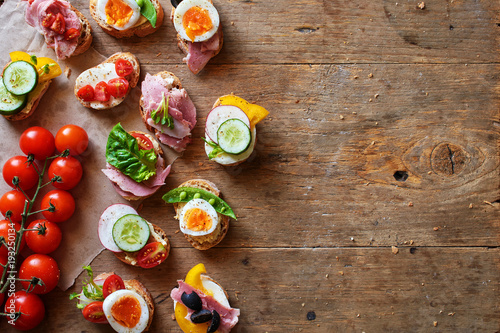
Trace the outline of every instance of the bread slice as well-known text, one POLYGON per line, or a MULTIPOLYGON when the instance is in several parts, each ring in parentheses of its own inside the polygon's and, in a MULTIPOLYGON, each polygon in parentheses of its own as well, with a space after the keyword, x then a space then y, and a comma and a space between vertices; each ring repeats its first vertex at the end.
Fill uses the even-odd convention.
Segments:
MULTIPOLYGON (((190 235, 184 234, 185 237, 193 247, 199 250, 206 250, 211 248, 220 243, 227 233, 229 228, 229 222, 230 218, 228 216, 218 213, 219 222, 221 227, 215 230, 217 233, 213 240, 209 242, 205 242, 201 243, 196 240, 196 238, 190 235)), ((209 192, 217 196, 220 196, 220 192, 214 183, 207 180, 201 179, 193 179, 183 183, 178 187, 187 187, 198 188, 209 192)), ((175 203, 173 204, 176 214, 175 218, 179 219, 180 213, 182 209, 186 203, 175 203)))
MULTIPOLYGON (((165 232, 158 226, 154 224, 148 222, 151 231, 150 236, 147 243, 160 242, 164 243, 164 245, 167 251, 167 258, 170 251, 170 243, 165 232)), ((132 266, 141 267, 137 263, 137 258, 138 252, 114 252, 115 256, 120 260, 125 263, 132 266)))
POLYGON ((15 114, 9 115, 4 115, 5 118, 11 121, 18 121, 23 120, 27 118, 33 114, 45 92, 46 92, 52 80, 48 80, 38 84, 34 91, 33 91, 28 94, 28 100, 26 106, 19 112, 15 114))
POLYGON ((89 22, 83 14, 70 4, 72 10, 74 11, 80 20, 82 26, 82 30, 78 40, 78 46, 74 51, 71 56, 75 56, 83 53, 89 48, 91 44, 93 39, 92 34, 92 30, 91 26, 89 22))
POLYGON ((118 30, 114 28, 110 25, 105 22, 100 16, 97 7, 97 0, 90 0, 90 12, 92 16, 99 26, 107 33, 117 38, 123 38, 135 36, 142 37, 146 36, 153 33, 159 29, 163 22, 164 16, 163 8, 158 0, 150 0, 156 11, 157 17, 156 26, 154 29, 151 24, 142 14, 137 24, 131 28, 126 30, 118 30))
MULTIPOLYGON (((136 86, 139 80, 140 76, 140 64, 138 59, 132 53, 128 52, 119 52, 114 54, 101 63, 115 63, 119 58, 124 59, 129 61, 132 65, 134 67, 134 71, 129 75, 125 77, 129 83, 129 89, 127 93, 128 94, 132 88, 136 86)), ((78 90, 87 84, 86 82, 82 81, 81 83, 78 77, 74 89, 74 93, 79 102, 84 106, 88 108, 92 108, 91 103, 95 103, 95 101, 91 102, 85 101, 78 97, 78 90)), ((113 102, 106 105, 100 109, 108 109, 116 106, 123 102, 123 99, 114 99, 113 102)), ((107 78, 103 77, 103 81, 107 81, 107 78)), ((79 77, 86 72, 85 70, 79 77)), ((92 67, 94 68, 98 66, 92 67)))

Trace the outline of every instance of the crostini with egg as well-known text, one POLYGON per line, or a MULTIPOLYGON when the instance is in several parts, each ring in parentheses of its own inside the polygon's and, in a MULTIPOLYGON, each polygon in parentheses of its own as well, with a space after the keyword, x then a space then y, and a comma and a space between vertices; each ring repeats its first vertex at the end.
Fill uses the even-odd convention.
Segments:
POLYGON ((10 53, 10 57, 11 61, 4 67, 0 81, 0 114, 10 121, 17 121, 25 119, 34 113, 42 97, 47 90, 53 79, 59 76, 62 72, 60 66, 52 59, 45 57, 37 57, 21 51, 15 51, 10 53))
POLYGON ((107 249, 113 252, 118 259, 127 264, 138 267, 147 268, 155 267, 166 260, 170 251, 170 245, 166 233, 158 226, 147 221, 138 215, 137 211, 133 208, 127 205, 121 204, 115 204, 108 207, 102 214, 99 220, 98 229, 98 236, 103 246, 107 249))
POLYGON ((149 131, 153 132, 160 142, 170 147, 178 152, 182 152, 191 141, 191 132, 195 126, 196 122, 196 108, 186 91, 182 86, 180 79, 170 72, 163 71, 153 75, 147 73, 145 78, 141 85, 142 94, 140 100, 140 113, 143 121, 149 131))
POLYGON ((164 14, 162 6, 158 0, 90 0, 90 13, 99 26, 107 33, 115 37, 120 38, 130 37, 134 36, 143 37, 153 33, 159 29, 163 22, 164 14))
POLYGON ((162 197, 165 202, 173 204, 176 213, 175 218, 179 220, 180 230, 192 246, 199 250, 207 250, 218 244, 224 238, 228 231, 229 227, 230 218, 236 219, 234 212, 228 204, 220 198, 220 192, 214 183, 201 179, 194 179, 182 183, 179 187, 172 190, 167 193, 162 197))
POLYGON ((77 77, 74 90, 75 95, 80 103, 85 107, 97 110, 109 109, 118 105, 123 102, 130 90, 137 85, 140 75, 140 65, 138 60, 132 53, 126 52, 117 52, 100 64, 84 71, 77 77))
POLYGON ((92 30, 87 18, 67 1, 63 0, 34 0, 26 2, 28 3, 25 14, 25 19, 28 24, 36 29, 40 33, 44 35, 46 44, 55 51, 57 58, 62 60, 72 56, 78 55, 84 52, 90 47, 92 40, 92 30))
POLYGON ((179 286, 172 290, 170 296, 174 302, 174 306, 175 318, 182 331, 186 333, 206 333, 221 332, 228 333, 237 324, 240 313, 239 309, 231 307, 228 300, 228 295, 221 285, 207 275, 205 266, 200 263, 192 268, 187 274, 185 280, 178 280, 179 286))
POLYGON ((161 186, 165 184, 165 180, 170 172, 171 166, 166 164, 163 151, 154 137, 147 133, 139 131, 134 131, 126 132, 119 122, 111 131, 108 137, 106 148, 106 169, 101 170, 108 178, 112 182, 117 193, 127 200, 135 200, 144 199, 154 194, 161 186))
POLYGON ((77 308, 81 310, 85 319, 94 323, 109 324, 115 331, 120 333, 133 332, 143 332, 148 330, 152 322, 155 309, 154 301, 150 293, 142 283, 134 279, 128 280, 124 280, 118 275, 112 272, 100 274, 94 277, 93 272, 90 266, 83 267, 87 273, 89 279, 83 282, 82 293, 74 293, 70 295, 70 299, 77 299, 77 308))
POLYGON ((178 47, 186 55, 183 61, 185 62, 192 73, 197 74, 203 69, 210 59, 214 57, 221 51, 223 43, 222 23, 220 21, 219 15, 211 0, 172 0, 171 2, 174 6, 171 12, 171 19, 177 32, 178 47))
POLYGON ((214 104, 212 109, 207 116, 205 128, 205 151, 209 159, 225 166, 235 166, 247 160, 251 155, 254 150, 257 138, 256 125, 270 113, 266 109, 258 105, 250 103, 240 97, 232 95, 220 96, 214 104))

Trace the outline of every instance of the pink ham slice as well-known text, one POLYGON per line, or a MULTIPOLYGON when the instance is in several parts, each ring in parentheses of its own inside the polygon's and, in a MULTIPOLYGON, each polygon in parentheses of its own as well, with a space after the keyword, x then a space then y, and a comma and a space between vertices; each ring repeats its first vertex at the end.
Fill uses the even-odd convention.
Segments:
POLYGON ((188 52, 187 56, 182 60, 187 63, 188 68, 195 74, 198 74, 205 66, 208 62, 216 53, 219 48, 220 40, 222 32, 222 26, 220 25, 217 33, 208 40, 203 42, 195 42, 195 43, 188 41, 188 52))
MULTIPOLYGON (((178 279, 179 287, 172 290, 170 296, 174 301, 182 303, 181 298, 184 291, 188 294, 195 291, 201 299, 203 307, 203 309, 207 309, 211 311, 216 310, 219 314, 221 318, 220 325, 217 332, 223 333, 227 333, 237 324, 240 311, 239 309, 232 308, 228 308, 217 302, 213 297, 206 295, 199 290, 194 288, 183 281, 178 279)), ((188 313, 186 319, 190 320, 189 318, 194 311, 188 308, 188 313)))

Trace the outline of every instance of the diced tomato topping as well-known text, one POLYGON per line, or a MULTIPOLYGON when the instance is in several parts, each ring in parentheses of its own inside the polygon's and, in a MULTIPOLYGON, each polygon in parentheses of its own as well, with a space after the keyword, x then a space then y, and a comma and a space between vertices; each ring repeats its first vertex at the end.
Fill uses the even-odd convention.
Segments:
POLYGON ((120 77, 124 77, 129 75, 133 73, 134 69, 133 65, 132 65, 128 60, 119 58, 115 63, 115 68, 116 72, 120 77))
POLYGON ((59 34, 64 34, 65 30, 65 21, 63 15, 60 13, 58 13, 55 18, 50 28, 50 29, 59 34))
POLYGON ((78 90, 77 95, 82 100, 87 102, 94 101, 94 88, 90 85, 86 85, 78 90))
POLYGON ((64 34, 65 40, 69 40, 68 41, 80 36, 80 31, 78 29, 74 28, 69 28, 64 34))
POLYGON ((151 140, 145 135, 141 133, 139 133, 133 132, 132 135, 136 139, 138 143, 139 149, 144 150, 148 150, 153 149, 153 144, 151 140))
POLYGON ((113 96, 116 98, 120 98, 125 96, 127 93, 129 86, 129 84, 127 80, 123 78, 115 78, 108 81, 108 92, 113 96))
POLYGON ((48 12, 44 19, 42 21, 42 26, 46 28, 47 28, 51 27, 54 22, 56 18, 56 16, 54 13, 50 12, 48 12))
POLYGON ((102 102, 106 102, 109 101, 110 97, 110 94, 108 90, 108 86, 106 82, 102 81, 98 83, 94 89, 95 100, 102 102))

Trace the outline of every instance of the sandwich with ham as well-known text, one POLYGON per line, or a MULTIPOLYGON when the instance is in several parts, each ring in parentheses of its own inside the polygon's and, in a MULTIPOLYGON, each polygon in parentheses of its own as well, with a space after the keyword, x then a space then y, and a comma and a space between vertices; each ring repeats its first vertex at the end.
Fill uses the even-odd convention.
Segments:
POLYGON ((223 40, 222 23, 220 22, 219 15, 211 0, 172 0, 173 7, 171 14, 171 19, 177 32, 178 47, 186 55, 183 61, 185 62, 192 73, 197 74, 203 69, 210 59, 216 56, 222 50, 223 40))
POLYGON ((44 35, 46 44, 55 51, 57 58, 62 60, 72 56, 78 55, 84 52, 90 47, 92 40, 92 30, 87 18, 67 1, 63 0, 28 0, 28 4, 25 14, 25 19, 28 24, 36 29, 40 33, 44 35))
POLYGON ((171 166, 166 164, 161 147, 157 141, 149 134, 143 132, 137 131, 126 132, 119 122, 111 131, 108 137, 106 148, 106 169, 101 170, 112 183, 117 193, 127 200, 137 200, 146 198, 152 195, 163 185, 170 171, 171 166))
POLYGON ((142 94, 140 100, 140 111, 142 119, 149 131, 153 132, 158 140, 178 152, 182 152, 191 141, 191 132, 196 123, 196 109, 187 92, 182 86, 180 79, 170 72, 163 71, 153 75, 147 73, 141 87, 142 94))

